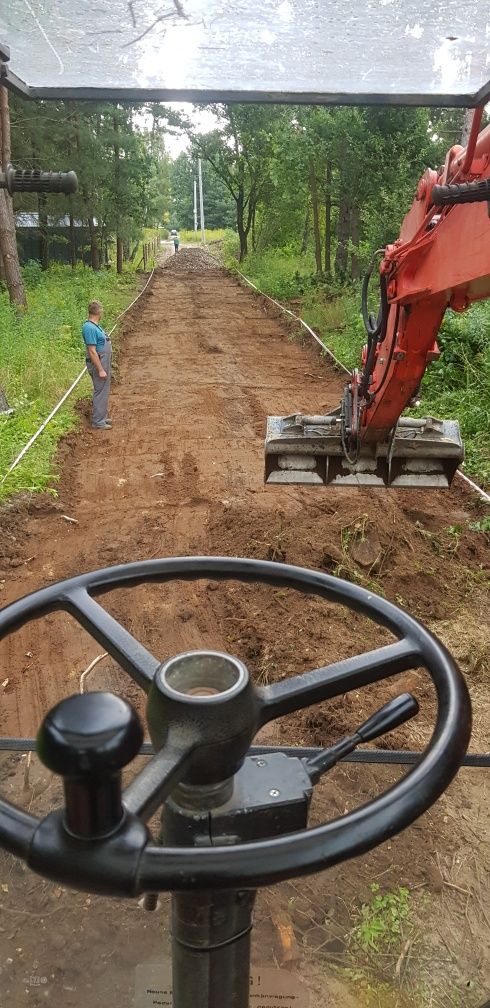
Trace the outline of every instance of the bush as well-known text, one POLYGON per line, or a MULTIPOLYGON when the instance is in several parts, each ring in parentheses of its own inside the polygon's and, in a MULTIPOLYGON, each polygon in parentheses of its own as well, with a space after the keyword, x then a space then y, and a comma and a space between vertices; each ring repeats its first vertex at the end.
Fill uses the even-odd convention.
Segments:
POLYGON ((302 257, 290 245, 282 248, 250 253, 239 268, 253 282, 265 293, 272 297, 280 299, 292 299, 300 296, 312 288, 314 281, 314 263, 311 253, 302 257))
POLYGON ((43 276, 43 271, 40 262, 36 260, 28 260, 22 269, 23 278, 26 287, 30 289, 37 287, 41 283, 43 276))
POLYGON ((238 267, 239 243, 238 234, 230 228, 224 232, 224 235, 220 243, 219 250, 220 257, 225 266, 232 270, 236 270, 238 267))

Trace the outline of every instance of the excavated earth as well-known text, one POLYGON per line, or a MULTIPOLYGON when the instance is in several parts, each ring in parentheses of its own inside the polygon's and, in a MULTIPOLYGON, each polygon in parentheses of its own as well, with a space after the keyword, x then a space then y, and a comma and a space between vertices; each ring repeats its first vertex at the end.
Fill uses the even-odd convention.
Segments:
MULTIPOLYGON (((305 342, 265 300, 253 294, 202 251, 184 249, 158 269, 146 293, 126 317, 119 341, 119 366, 111 402, 112 432, 92 432, 88 425, 89 403, 80 403, 81 431, 65 439, 58 456, 62 475, 56 500, 47 495, 14 500, 0 512, 0 577, 2 603, 79 572, 140 559, 189 554, 257 557, 319 569, 361 584, 404 607, 436 632, 457 658, 469 684, 474 710, 473 751, 488 751, 490 659, 489 598, 490 560, 488 535, 471 527, 485 514, 481 502, 457 479, 450 491, 269 487, 263 485, 263 438, 267 414, 327 411, 337 405, 344 380, 309 342, 305 342)), ((313 879, 287 883, 259 896, 254 956, 257 963, 283 965, 304 977, 313 1005, 457 1008, 478 1008, 490 994, 489 927, 488 771, 465 768, 436 806, 412 827, 374 852, 313 879), (371 901, 373 882, 386 894, 408 889, 409 913, 399 926, 390 925, 377 950, 355 937, 361 904, 371 901)), ((105 606, 159 658, 200 647, 227 650, 245 661, 257 683, 265 684, 389 642, 390 634, 361 617, 333 604, 265 586, 209 581, 121 590, 105 596, 105 606)), ((167 917, 146 915, 136 905, 86 897, 36 880, 11 858, 2 861, 0 981, 10 1008, 47 1003, 74 1008, 86 1003, 131 1005, 135 968, 159 955, 167 917), (113 945, 114 915, 121 934, 113 945), (77 953, 65 959, 68 945, 77 953)), ((20 630, 2 643, 1 735, 32 736, 50 705, 80 688, 81 675, 103 651, 70 616, 56 612, 20 630)), ((435 711, 434 694, 425 671, 417 670, 281 720, 262 736, 267 744, 325 745, 351 730, 387 699, 408 688, 418 697, 419 717, 380 742, 383 747, 420 749, 430 737, 435 711)), ((402 768, 344 764, 323 781, 312 811, 317 821, 345 812, 398 779, 402 768)), ((41 814, 57 798, 58 785, 35 759, 20 753, 2 756, 3 793, 41 814)), ((83 678, 84 689, 116 689, 144 712, 143 695, 106 656, 83 678)))

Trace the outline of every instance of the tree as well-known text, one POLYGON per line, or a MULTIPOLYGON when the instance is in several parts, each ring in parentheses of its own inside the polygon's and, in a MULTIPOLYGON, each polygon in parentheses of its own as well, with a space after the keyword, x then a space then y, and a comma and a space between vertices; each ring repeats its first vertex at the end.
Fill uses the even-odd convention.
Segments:
POLYGON ((256 211, 260 224, 260 246, 293 244, 304 253, 311 218, 313 245, 317 272, 335 276, 340 282, 356 279, 370 258, 372 251, 397 237, 402 218, 412 201, 415 184, 427 165, 440 163, 447 148, 458 139, 461 120, 461 113, 408 108, 328 108, 303 106, 285 111, 275 141, 275 156, 267 162, 268 179, 262 189, 256 211))
MULTIPOLYGON (((18 256, 15 234, 15 226, 12 201, 6 190, 0 190, 0 253, 2 260, 4 274, 10 301, 22 307, 26 307, 26 296, 18 256)), ((10 115, 9 110, 8 92, 4 85, 0 85, 0 147, 2 164, 5 165, 11 161, 10 115)))
MULTIPOLYGON (((192 229, 194 225, 193 200, 194 179, 197 183, 197 159, 191 152, 183 152, 175 159, 170 168, 171 210, 171 224, 178 228, 192 229)), ((226 185, 205 160, 202 165, 202 174, 206 227, 211 228, 235 227, 235 203, 226 185)))
POLYGON ((320 231, 319 216, 319 205, 317 181, 317 170, 313 154, 309 155, 309 179, 313 220, 313 227, 315 243, 315 248, 316 270, 319 275, 322 271, 322 247, 320 231))
MULTIPOLYGON (((116 242, 116 265, 121 271, 123 257, 139 239, 143 227, 161 223, 169 203, 168 160, 164 144, 164 120, 175 120, 175 113, 160 106, 125 105, 93 102, 86 103, 70 101, 27 103, 16 97, 12 106, 15 119, 15 160, 24 167, 69 167, 77 171, 80 190, 69 199, 70 255, 72 265, 76 265, 75 220, 85 221, 90 237, 90 262, 96 271, 106 258, 110 243, 116 242), (66 164, 60 164, 60 151, 65 151, 66 164)), ((59 219, 66 212, 67 202, 60 196, 35 197, 27 195, 17 200, 17 206, 25 210, 38 209, 44 264, 48 265, 49 218, 59 219)))
POLYGON ((258 204, 263 197, 268 181, 270 164, 279 153, 280 124, 284 116, 283 108, 267 105, 236 105, 232 106, 220 105, 211 106, 218 120, 218 129, 204 135, 192 135, 194 151, 207 161, 228 190, 236 205, 236 223, 240 245, 240 262, 246 256, 248 249, 248 237, 254 225, 258 204))

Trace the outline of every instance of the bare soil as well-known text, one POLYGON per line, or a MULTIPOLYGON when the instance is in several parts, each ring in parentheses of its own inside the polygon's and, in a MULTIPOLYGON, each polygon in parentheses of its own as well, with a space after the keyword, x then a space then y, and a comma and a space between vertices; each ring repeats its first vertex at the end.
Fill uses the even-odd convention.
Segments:
MULTIPOLYGON (((456 480, 450 492, 268 487, 263 486, 263 436, 267 414, 327 410, 337 404, 343 380, 309 343, 305 345, 277 313, 199 250, 182 250, 157 272, 150 288, 127 317, 120 342, 119 377, 111 399, 112 432, 92 432, 88 425, 88 403, 81 405, 82 431, 66 439, 59 452, 62 475, 57 501, 46 496, 12 501, 0 515, 0 577, 4 604, 43 585, 90 569, 150 557, 197 554, 261 557, 333 572, 387 596, 425 621, 451 648, 467 677, 474 705, 473 751, 488 750, 490 642, 488 615, 490 560, 488 537, 467 527, 484 514, 480 502, 456 480)), ((465 770, 433 810, 404 834, 372 854, 312 880, 289 883, 261 896, 257 913, 256 961, 283 961, 280 920, 288 922, 295 940, 291 966, 308 980, 314 1005, 456 1008, 477 1008, 490 993, 489 928, 488 772, 465 770), (377 952, 353 945, 352 932, 361 903, 370 900, 373 880, 387 893, 410 888, 410 919, 402 934, 377 952)), ((106 607, 161 660, 180 651, 204 646, 226 650, 244 659, 256 681, 264 684, 388 642, 390 635, 363 618, 333 605, 261 586, 201 582, 110 593, 106 607)), ((126 990, 134 966, 158 950, 163 923, 130 904, 91 899, 36 881, 11 858, 5 858, 0 959, 10 1008, 48 1003, 77 1007, 87 1002, 132 1004, 126 990), (26 975, 41 969, 44 955, 46 984, 23 984, 26 975), (91 970, 95 947, 100 948, 100 973, 91 970), (65 950, 73 942, 77 952, 66 965, 65 950), (120 932, 113 947, 114 915, 120 932)), ((66 614, 54 614, 19 631, 2 643, 1 734, 32 736, 50 705, 80 688, 80 676, 102 649, 66 614)), ((435 700, 425 672, 419 670, 359 693, 353 693, 279 722, 264 740, 279 744, 324 744, 352 729, 390 696, 410 687, 422 703, 419 717, 381 743, 390 747, 420 748, 430 735, 435 700)), ((382 789, 399 774, 395 768, 349 766, 337 769, 320 788, 313 815, 327 819, 382 789)), ((3 758, 9 798, 36 808, 48 803, 58 787, 34 759, 27 775, 25 755, 3 758)), ((85 688, 116 688, 144 712, 142 695, 107 657, 84 678, 85 688)))

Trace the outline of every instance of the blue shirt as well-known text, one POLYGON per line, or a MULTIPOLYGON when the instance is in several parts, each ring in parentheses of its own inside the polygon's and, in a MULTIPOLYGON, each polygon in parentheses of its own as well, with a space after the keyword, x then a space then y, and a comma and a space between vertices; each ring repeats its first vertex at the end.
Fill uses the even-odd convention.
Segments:
MULTIPOLYGON (((86 346, 95 346, 97 353, 98 353, 104 349, 107 337, 103 329, 94 322, 88 320, 84 322, 82 329, 82 334, 84 342, 86 346)), ((87 360, 89 359, 87 353, 87 360)))

